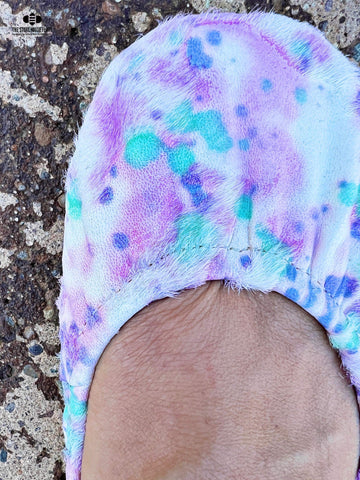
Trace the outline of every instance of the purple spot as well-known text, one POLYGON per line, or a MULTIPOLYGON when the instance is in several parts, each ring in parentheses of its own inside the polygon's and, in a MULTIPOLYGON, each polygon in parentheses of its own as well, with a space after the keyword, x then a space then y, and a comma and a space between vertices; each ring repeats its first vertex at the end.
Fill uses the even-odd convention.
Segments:
POLYGON ((111 187, 106 187, 101 194, 99 198, 100 203, 105 204, 107 204, 111 202, 113 198, 113 191, 111 187))
POLYGON ((202 95, 197 95, 196 100, 198 101, 202 101, 203 98, 202 95))
POLYGON ((360 218, 357 218, 351 225, 351 236, 357 239, 358 240, 360 240, 360 218))
POLYGON ((241 257, 240 262, 241 260, 241 265, 245 268, 246 268, 251 264, 251 260, 249 256, 247 255, 245 255, 241 257))
POLYGON ((250 139, 254 138, 257 134, 257 128, 255 127, 250 127, 248 130, 248 135, 250 139))
POLYGON ((183 174, 181 178, 181 182, 191 193, 201 187, 201 180, 199 175, 197 174, 193 174, 188 172, 184 174, 183 174))
POLYGON ((110 174, 112 177, 116 177, 117 175, 117 169, 116 165, 113 165, 110 170, 110 174))
POLYGON ((90 306, 87 307, 86 316, 86 323, 91 327, 101 320, 100 314, 99 313, 94 307, 90 306))
POLYGON ((113 236, 113 244, 117 249, 122 250, 123 250, 128 247, 129 243, 129 240, 127 236, 123 233, 115 233, 113 236))
POLYGON ((354 106, 355 104, 357 114, 360 115, 360 89, 357 94, 356 101, 355 99, 354 106))
POLYGON ((155 120, 157 120, 161 118, 162 117, 162 113, 161 110, 157 109, 151 112, 151 117, 155 120))
POLYGON ((301 56, 300 71, 303 73, 307 71, 310 65, 310 58, 308 57, 303 56, 302 58, 301 56))
POLYGON ((246 117, 248 115, 248 111, 245 105, 239 104, 241 105, 237 105, 235 109, 236 115, 240 117, 246 117))
POLYGON ((322 205, 321 209, 322 213, 326 213, 329 209, 329 206, 327 205, 322 205))

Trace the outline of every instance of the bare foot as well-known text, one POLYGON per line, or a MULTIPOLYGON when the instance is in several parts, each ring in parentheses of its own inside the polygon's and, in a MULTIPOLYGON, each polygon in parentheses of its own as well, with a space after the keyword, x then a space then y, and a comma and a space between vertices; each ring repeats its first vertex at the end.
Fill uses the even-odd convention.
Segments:
POLYGON ((354 389, 342 373, 337 352, 331 348, 325 331, 315 319, 292 301, 274 291, 266 294, 244 290, 240 293, 224 288, 222 281, 211 281, 196 289, 183 291, 177 298, 167 298, 152 303, 127 322, 106 348, 97 366, 90 392, 81 480, 227 480, 231 479, 262 480, 297 479, 355 480, 359 450, 359 413, 354 389))

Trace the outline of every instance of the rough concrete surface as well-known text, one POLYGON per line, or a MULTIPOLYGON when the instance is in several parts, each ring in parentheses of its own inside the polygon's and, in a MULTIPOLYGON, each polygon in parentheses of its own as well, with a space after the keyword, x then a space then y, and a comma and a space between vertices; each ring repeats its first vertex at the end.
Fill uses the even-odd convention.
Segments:
POLYGON ((360 0, 326 0, 320 1, 290 0, 220 0, 212 2, 207 0, 163 0, 156 2, 141 0, 117 0, 68 2, 63 9, 56 0, 37 0, 35 10, 22 0, 0 1, 0 107, 2 128, 0 166, 0 289, 0 480, 65 480, 61 451, 63 447, 61 386, 58 378, 59 360, 56 355, 60 350, 58 335, 58 312, 54 303, 59 293, 58 281, 62 271, 61 259, 64 217, 64 177, 73 148, 73 139, 81 124, 82 114, 90 101, 103 70, 118 53, 157 25, 158 20, 181 11, 197 13, 213 6, 229 11, 243 12, 258 8, 265 11, 271 10, 310 23, 322 30, 328 39, 353 61, 360 63, 360 0), (34 26, 46 27, 45 33, 16 32, 16 27, 28 26, 31 11, 42 18, 34 26))

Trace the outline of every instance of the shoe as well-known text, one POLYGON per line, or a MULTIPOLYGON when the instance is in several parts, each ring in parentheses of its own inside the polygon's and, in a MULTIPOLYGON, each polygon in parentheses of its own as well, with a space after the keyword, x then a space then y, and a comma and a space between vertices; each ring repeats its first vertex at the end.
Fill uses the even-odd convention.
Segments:
POLYGON ((210 280, 225 280, 227 288, 280 292, 315 317, 327 332, 330 346, 338 349, 359 398, 360 376, 359 332, 360 224, 360 68, 332 45, 319 30, 308 24, 272 12, 230 13, 213 10, 198 15, 181 13, 166 19, 119 54, 104 71, 75 141, 75 150, 66 175, 66 208, 60 292, 57 302, 60 324, 60 377, 65 405, 63 420, 67 480, 80 480, 89 391, 97 362, 114 335, 135 314, 155 300, 178 295, 181 290, 195 288, 210 280))

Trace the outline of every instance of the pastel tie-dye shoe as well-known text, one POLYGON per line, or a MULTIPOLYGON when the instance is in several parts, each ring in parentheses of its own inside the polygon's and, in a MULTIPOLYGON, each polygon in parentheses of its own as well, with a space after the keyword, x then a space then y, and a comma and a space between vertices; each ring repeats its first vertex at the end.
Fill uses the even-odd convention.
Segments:
POLYGON ((83 120, 66 177, 66 209, 61 290, 57 303, 60 314, 60 374, 65 404, 63 420, 67 480, 80 480, 89 388, 98 359, 114 335, 136 313, 155 300, 177 295, 183 289, 195 288, 210 280, 225 279, 233 288, 277 292, 292 300, 316 318, 328 333, 331 346, 338 349, 359 398, 360 378, 359 327, 360 317, 360 69, 326 40, 322 33, 310 25, 273 13, 236 14, 213 11, 197 15, 180 14, 164 21, 117 56, 106 69, 83 120))

